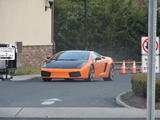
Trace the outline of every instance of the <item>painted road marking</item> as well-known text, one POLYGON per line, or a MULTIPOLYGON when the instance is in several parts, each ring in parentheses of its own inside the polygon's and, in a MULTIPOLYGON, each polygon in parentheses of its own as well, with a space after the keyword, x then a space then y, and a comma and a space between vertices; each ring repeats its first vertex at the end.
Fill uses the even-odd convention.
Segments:
POLYGON ((56 102, 61 102, 63 100, 56 98, 50 98, 52 99, 47 99, 42 102, 41 105, 50 105, 55 103, 56 102))

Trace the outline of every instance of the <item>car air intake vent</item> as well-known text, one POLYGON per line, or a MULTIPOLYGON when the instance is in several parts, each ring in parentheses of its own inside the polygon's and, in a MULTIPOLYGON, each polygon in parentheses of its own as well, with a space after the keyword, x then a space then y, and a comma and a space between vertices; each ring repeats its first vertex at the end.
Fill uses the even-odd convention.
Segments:
POLYGON ((79 71, 75 72, 71 72, 69 73, 70 77, 80 77, 81 75, 79 71))
POLYGON ((41 75, 44 76, 50 77, 49 76, 52 74, 50 72, 42 71, 41 70, 41 75))

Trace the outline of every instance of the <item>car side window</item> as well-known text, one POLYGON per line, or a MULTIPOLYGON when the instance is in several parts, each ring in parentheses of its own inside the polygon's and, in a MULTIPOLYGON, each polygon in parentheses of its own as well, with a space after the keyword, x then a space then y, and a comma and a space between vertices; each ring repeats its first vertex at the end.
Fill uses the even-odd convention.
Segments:
POLYGON ((101 55, 95 52, 94 53, 95 55, 100 58, 101 56, 101 55))
POLYGON ((95 60, 98 56, 94 53, 92 55, 92 61, 96 61, 95 60))

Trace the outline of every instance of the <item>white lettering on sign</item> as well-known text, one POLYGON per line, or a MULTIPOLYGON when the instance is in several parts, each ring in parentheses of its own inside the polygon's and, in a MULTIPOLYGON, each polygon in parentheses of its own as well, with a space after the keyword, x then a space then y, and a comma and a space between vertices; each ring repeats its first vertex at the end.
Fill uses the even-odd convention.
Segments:
POLYGON ((7 47, 0 47, 0 60, 15 60, 15 48, 7 47))

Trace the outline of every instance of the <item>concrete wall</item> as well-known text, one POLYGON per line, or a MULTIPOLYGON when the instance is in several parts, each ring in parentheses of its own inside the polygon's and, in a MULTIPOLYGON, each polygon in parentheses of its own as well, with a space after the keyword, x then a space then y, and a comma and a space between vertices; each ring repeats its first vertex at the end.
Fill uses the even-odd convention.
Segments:
POLYGON ((0 43, 9 43, 17 46, 18 50, 18 56, 17 63, 18 67, 27 66, 27 67, 31 66, 38 67, 42 64, 39 64, 48 56, 52 55, 52 50, 53 48, 51 40, 51 9, 48 8, 45 12, 45 8, 47 1, 48 0, 0 0, 0 43), (16 43, 21 43, 21 45, 17 45, 18 44, 16 43))
POLYGON ((46 0, 0 0, 0 42, 3 42, 14 43, 18 41, 22 41, 24 46, 27 45, 51 45, 51 10, 49 9, 48 8, 46 12, 45 9, 46 0))

